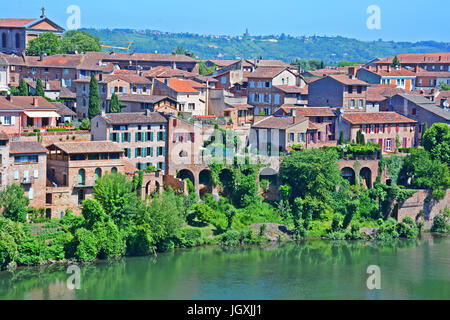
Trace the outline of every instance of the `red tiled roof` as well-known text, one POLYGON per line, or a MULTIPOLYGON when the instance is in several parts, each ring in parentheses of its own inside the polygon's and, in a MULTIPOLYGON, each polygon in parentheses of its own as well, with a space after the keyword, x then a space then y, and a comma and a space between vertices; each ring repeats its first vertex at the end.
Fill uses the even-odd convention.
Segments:
POLYGON ((333 79, 343 84, 348 85, 368 85, 367 83, 361 80, 354 78, 350 78, 350 76, 346 75, 329 75, 328 77, 333 79))
POLYGON ((163 66, 159 66, 150 70, 146 70, 142 71, 142 72, 145 77, 152 78, 165 78, 180 77, 184 77, 188 75, 192 75, 194 76, 195 74, 182 70, 176 69, 170 68, 172 67, 163 66))
POLYGON ((52 103, 47 101, 44 97, 36 96, 11 96, 12 101, 4 97, 0 97, 0 109, 9 109, 14 108, 12 109, 27 110, 56 110, 56 107, 52 103), (37 99, 37 106, 33 106, 34 99, 37 99))
POLYGON ((145 61, 184 62, 198 62, 193 58, 185 55, 175 54, 162 54, 140 53, 136 53, 114 52, 115 53, 107 52, 86 52, 85 55, 91 58, 99 60, 108 61, 131 61, 129 60, 138 61, 145 61))
POLYGON ((191 80, 183 80, 175 78, 170 78, 167 85, 172 89, 180 93, 198 93, 198 91, 197 90, 193 88, 193 85, 191 80))
MULTIPOLYGON (((252 127, 259 128, 281 129, 285 129, 294 125, 294 121, 292 116, 269 116, 264 119, 254 123, 252 127)), ((304 121, 308 121, 308 119, 298 116, 297 115, 295 125, 304 121)))
POLYGON ((13 141, 11 142, 10 143, 10 151, 9 149, 10 154, 18 154, 37 153, 46 153, 47 150, 38 142, 30 141, 13 141))
POLYGON ((367 101, 382 101, 399 93, 410 93, 412 92, 405 89, 395 87, 395 85, 390 85, 374 84, 367 87, 367 101))
POLYGON ((393 123, 416 123, 417 121, 411 119, 400 114, 396 112, 350 112, 345 114, 341 117, 350 123, 355 124, 373 124, 388 123, 386 124, 393 123))
POLYGON ((381 70, 375 71, 377 70, 372 70, 366 69, 366 70, 375 74, 377 74, 383 77, 415 77, 416 75, 416 73, 414 72, 403 68, 399 69, 391 68, 390 71, 385 70, 381 70))
POLYGON ((305 117, 318 117, 316 116, 325 117, 334 117, 336 116, 334 112, 337 108, 325 107, 303 107, 292 105, 284 104, 286 105, 283 105, 274 113, 275 115, 284 113, 285 114, 290 114, 290 113, 293 108, 296 112, 297 117, 298 116, 305 117))
POLYGON ((37 19, 0 19, 0 27, 23 27, 36 20, 37 19))
POLYGON ((107 141, 81 141, 79 142, 61 142, 55 143, 52 145, 68 154, 85 153, 93 153, 110 152, 121 153, 125 151, 117 144, 113 142, 107 141))
POLYGON ((293 93, 308 94, 308 86, 306 86, 302 88, 296 86, 282 85, 276 85, 272 86, 286 93, 293 93))
POLYGON ((247 76, 249 78, 264 78, 271 79, 273 78, 282 72, 283 71, 288 69, 284 67, 258 67, 258 68, 247 76))
MULTIPOLYGON (((445 52, 443 53, 408 53, 398 54, 397 57, 401 64, 416 63, 434 63, 443 62, 450 63, 450 52, 445 52)), ((379 60, 373 63, 377 64, 383 64, 392 63, 395 56, 391 56, 393 57, 379 59, 379 60)))
POLYGON ((79 54, 60 54, 62 55, 45 56, 41 57, 37 56, 26 56, 25 61, 26 65, 30 67, 45 67, 68 68, 73 68, 73 69, 77 68, 83 59, 83 55, 79 54))

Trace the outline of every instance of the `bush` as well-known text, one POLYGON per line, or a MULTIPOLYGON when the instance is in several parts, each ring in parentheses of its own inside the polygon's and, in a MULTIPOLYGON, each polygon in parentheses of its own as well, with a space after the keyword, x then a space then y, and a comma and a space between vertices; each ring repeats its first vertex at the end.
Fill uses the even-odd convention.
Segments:
POLYGON ((215 214, 214 210, 206 204, 204 203, 197 203, 199 204, 195 204, 192 208, 192 213, 194 218, 203 223, 207 224, 212 221, 213 217, 214 219, 215 214))
POLYGON ((439 214, 435 216, 433 220, 433 224, 431 230, 432 232, 445 233, 449 232, 450 228, 450 208, 446 206, 446 208, 442 210, 439 214))
POLYGON ((192 247, 203 244, 202 233, 201 229, 199 228, 185 228, 178 230, 174 238, 174 244, 178 247, 192 247))
POLYGON ((96 239, 98 254, 99 258, 103 259, 116 258, 122 256, 125 252, 125 242, 122 238, 122 236, 117 227, 111 220, 106 222, 100 222, 96 223, 93 227, 93 233, 96 239))
POLYGON ((33 265, 37 265, 44 260, 43 258, 45 251, 45 243, 37 238, 32 236, 27 236, 23 241, 19 249, 19 254, 17 258, 17 262, 22 265, 26 265, 28 266, 33 265))
POLYGON ((74 238, 75 247, 76 247, 75 253, 75 257, 76 257, 78 261, 85 262, 91 262, 95 260, 99 251, 97 247, 97 239, 94 233, 84 228, 79 228, 81 229, 76 230, 74 238))
POLYGON ((89 119, 88 118, 84 118, 86 119, 83 119, 80 125, 80 129, 83 130, 90 130, 91 124, 89 119))
POLYGON ((233 230, 229 230, 222 235, 220 239, 222 245, 227 246, 236 246, 240 244, 240 233, 237 231, 233 230))
POLYGON ((21 223, 16 222, 0 217, 0 270, 5 267, 9 264, 15 262, 19 254, 19 249, 20 245, 25 237, 25 233, 22 227, 21 223))

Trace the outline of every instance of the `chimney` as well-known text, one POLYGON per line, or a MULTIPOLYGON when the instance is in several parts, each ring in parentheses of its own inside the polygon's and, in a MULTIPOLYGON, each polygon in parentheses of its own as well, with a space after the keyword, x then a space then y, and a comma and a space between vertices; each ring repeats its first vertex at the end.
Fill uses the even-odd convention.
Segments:
POLYGON ((32 105, 36 107, 38 107, 38 98, 37 97, 33 97, 33 101, 32 105))
POLYGON ((296 111, 293 107, 293 109, 291 109, 291 115, 293 118, 293 123, 295 124, 297 119, 296 115, 296 111))
POLYGON ((389 64, 387 67, 387 72, 391 72, 391 68, 389 64))

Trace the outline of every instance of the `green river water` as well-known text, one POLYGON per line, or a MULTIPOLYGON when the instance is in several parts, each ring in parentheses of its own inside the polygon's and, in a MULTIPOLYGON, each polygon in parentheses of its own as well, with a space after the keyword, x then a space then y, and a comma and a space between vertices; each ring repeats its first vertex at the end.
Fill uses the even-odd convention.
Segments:
POLYGON ((91 265, 81 266, 80 289, 68 289, 67 284, 68 275, 65 266, 59 265, 18 269, 14 272, 0 271, 0 299, 230 299, 244 300, 249 299, 450 299, 450 237, 440 237, 425 234, 420 240, 400 240, 388 243, 375 242, 309 240, 297 243, 273 244, 266 246, 255 246, 240 248, 223 248, 215 246, 178 250, 153 257, 137 257, 125 258, 119 261, 104 261, 91 265), (377 265, 380 269, 380 289, 369 290, 366 283, 369 275, 366 268, 370 265, 377 265))

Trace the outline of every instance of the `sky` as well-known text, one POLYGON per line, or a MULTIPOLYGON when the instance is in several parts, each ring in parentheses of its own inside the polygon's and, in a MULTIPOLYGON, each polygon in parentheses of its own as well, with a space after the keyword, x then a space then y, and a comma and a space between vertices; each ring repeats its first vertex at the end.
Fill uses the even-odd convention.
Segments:
POLYGON ((229 0, 225 1, 197 0, 64 0, 23 0, 3 1, 0 7, 0 18, 39 18, 42 6, 46 8, 46 16, 68 30, 67 21, 71 14, 66 12, 69 6, 74 5, 80 7, 80 28, 114 28, 147 29, 171 32, 186 32, 211 35, 242 35, 247 27, 250 35, 290 34, 294 36, 311 35, 343 36, 363 40, 411 41, 411 42, 432 40, 437 41, 450 42, 450 27, 449 22, 450 1, 446 0, 294 0, 229 0), (369 6, 376 6, 376 10, 367 12, 369 6), (370 23, 370 29, 367 24, 368 19, 370 23))

